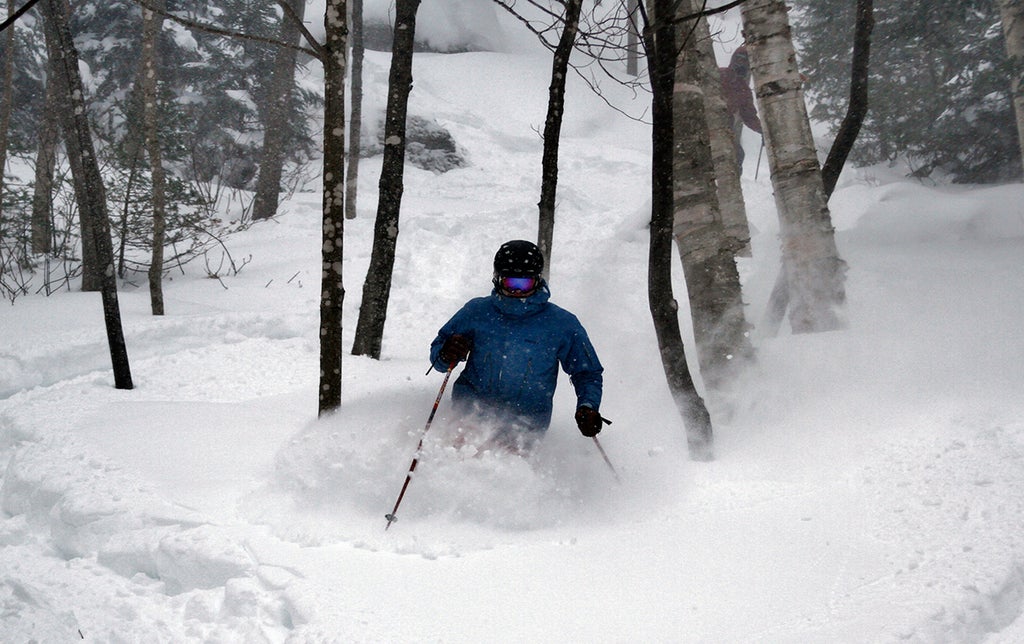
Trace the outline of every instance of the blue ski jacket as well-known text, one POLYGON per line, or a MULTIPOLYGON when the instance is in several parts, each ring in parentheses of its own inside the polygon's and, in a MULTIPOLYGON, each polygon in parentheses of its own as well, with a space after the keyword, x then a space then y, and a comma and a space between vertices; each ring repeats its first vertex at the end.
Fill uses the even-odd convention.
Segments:
POLYGON ((545 431, 550 423, 559 364, 569 376, 577 397, 577 405, 599 409, 602 393, 603 369, 585 330, 575 315, 549 302, 550 292, 545 283, 528 298, 506 297, 493 290, 490 296, 475 298, 466 303, 439 331, 431 346, 430 358, 435 369, 446 372, 449 366, 438 358, 442 346, 451 335, 460 334, 471 338, 473 344, 464 369, 452 387, 452 399, 457 409, 475 406, 513 418, 530 430, 545 431))

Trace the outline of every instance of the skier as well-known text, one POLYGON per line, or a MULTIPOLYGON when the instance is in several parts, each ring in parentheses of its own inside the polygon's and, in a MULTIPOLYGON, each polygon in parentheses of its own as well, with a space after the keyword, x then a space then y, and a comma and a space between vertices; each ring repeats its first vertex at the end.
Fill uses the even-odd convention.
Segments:
POLYGON ((762 127, 758 117, 749 83, 750 75, 750 66, 748 52, 744 45, 735 50, 727 67, 719 68, 722 92, 731 117, 733 139, 740 174, 742 174, 744 155, 741 136, 744 124, 758 134, 762 134, 762 127))
POLYGON ((435 369, 444 372, 456 363, 466 360, 466 366, 453 386, 452 398, 456 416, 468 420, 469 427, 482 425, 493 429, 492 443, 516 453, 527 453, 550 425, 559 364, 569 375, 577 397, 576 424, 584 437, 594 437, 601 431, 603 421, 599 413, 602 391, 602 367, 584 328, 573 314, 549 302, 550 293, 546 281, 542 279, 543 257, 538 247, 529 241, 514 240, 501 245, 494 258, 491 295, 470 300, 441 328, 431 346, 430 358, 435 369))

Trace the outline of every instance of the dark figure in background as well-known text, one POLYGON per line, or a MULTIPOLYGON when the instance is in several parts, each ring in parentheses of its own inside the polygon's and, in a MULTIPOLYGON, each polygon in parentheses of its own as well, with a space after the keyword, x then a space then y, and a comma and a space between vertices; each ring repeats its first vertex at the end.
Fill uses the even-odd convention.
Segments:
POLYGON ((750 68, 749 57, 745 46, 741 46, 733 53, 728 67, 719 68, 722 92, 731 117, 733 140, 741 176, 745 154, 742 145, 742 131, 744 124, 759 135, 763 132, 755 106, 752 92, 749 86, 750 76, 750 68))
POLYGON ((575 419, 581 434, 593 438, 601 429, 603 421, 598 411, 602 395, 603 369, 585 330, 573 314, 549 302, 550 290, 541 276, 543 257, 538 247, 529 241, 515 240, 503 244, 494 257, 493 288, 491 295, 470 300, 441 328, 431 346, 430 358, 435 370, 444 371, 457 362, 467 360, 466 366, 453 386, 452 399, 456 414, 469 420, 470 425, 483 425, 493 432, 489 443, 519 453, 526 453, 545 432, 550 422, 559 364, 569 376, 577 397, 575 419))

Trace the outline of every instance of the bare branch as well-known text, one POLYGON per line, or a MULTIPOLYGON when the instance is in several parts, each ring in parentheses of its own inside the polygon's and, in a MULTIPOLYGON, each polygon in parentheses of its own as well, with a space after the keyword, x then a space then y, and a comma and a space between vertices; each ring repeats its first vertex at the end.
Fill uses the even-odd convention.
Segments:
POLYGON ((213 25, 184 18, 156 7, 146 0, 132 0, 138 5, 170 20, 189 28, 221 36, 258 42, 275 46, 296 49, 322 61, 322 48, 313 49, 269 38, 224 29, 213 25))
POLYGON ((28 2, 12 14, 0 24, 0 32, 4 31, 10 26, 22 15, 33 7, 39 0, 28 0, 28 2))
POLYGON ((683 22, 697 18, 710 16, 725 12, 744 3, 747 0, 735 0, 717 8, 706 9, 706 1, 704 4, 704 8, 697 12, 684 16, 676 18, 673 22, 683 22))
POLYGON ((319 60, 323 61, 327 54, 322 44, 317 41, 316 39, 306 27, 302 18, 298 15, 290 4, 284 0, 277 0, 278 5, 281 7, 285 15, 295 23, 300 32, 316 53, 314 56, 319 60))

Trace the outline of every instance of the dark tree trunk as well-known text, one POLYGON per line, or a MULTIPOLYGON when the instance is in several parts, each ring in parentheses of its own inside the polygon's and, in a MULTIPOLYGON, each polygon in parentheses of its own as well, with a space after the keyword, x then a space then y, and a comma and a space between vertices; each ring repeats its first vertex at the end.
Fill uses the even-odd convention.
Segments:
POLYGON ((671 271, 673 234, 673 138, 672 105, 676 55, 675 26, 663 17, 673 15, 673 0, 654 0, 655 24, 645 21, 644 38, 653 94, 652 105, 652 207, 648 277, 649 304, 658 341, 663 366, 671 394, 685 424, 690 455, 695 460, 711 460, 713 456, 713 434, 710 416, 703 400, 697 391, 688 367, 678 319, 678 304, 673 295, 671 271))
POLYGON ((127 157, 129 161, 129 172, 125 187, 118 237, 117 260, 117 275, 123 279, 126 274, 126 252, 128 239, 130 215, 133 209, 132 196, 138 174, 138 170, 141 145, 138 140, 142 133, 133 131, 144 127, 139 117, 140 128, 132 128, 129 132, 129 139, 127 143, 127 157))
POLYGON ((53 187, 59 137, 60 133, 59 98, 63 93, 59 86, 59 76, 55 71, 55 63, 51 60, 46 63, 48 71, 42 116, 39 126, 39 139, 36 157, 33 192, 31 230, 33 253, 50 253, 53 249, 53 187))
POLYGON ((544 259, 544 277, 548 276, 550 272, 555 216, 555 209, 558 174, 558 162, 560 131, 563 117, 566 76, 572 51, 575 43, 583 0, 566 0, 562 34, 553 55, 552 74, 549 89, 548 107, 543 136, 542 175, 539 209, 538 244, 544 259))
POLYGON ((91 243, 97 254, 104 315, 116 389, 133 389, 119 309, 109 221, 106 205, 105 191, 90 134, 77 53, 68 26, 63 0, 42 0, 41 4, 49 36, 47 40, 48 54, 54 62, 64 93, 61 101, 66 107, 62 112, 66 113, 64 132, 69 161, 73 170, 76 197, 82 222, 90 224, 82 228, 88 230, 91 243))
POLYGON ((320 314, 320 369, 318 415, 323 415, 340 407, 342 382, 342 309, 345 292, 343 282, 345 134, 344 130, 346 61, 348 41, 346 0, 328 0, 325 12, 326 43, 322 49, 325 85, 322 235, 322 268, 320 314))
MULTIPOLYGON (((85 114, 74 114, 68 107, 67 96, 74 93, 74 88, 67 86, 69 72, 75 76, 73 80, 82 85, 77 67, 69 70, 62 56, 64 35, 58 32, 68 31, 67 40, 73 44, 64 16, 64 5, 60 3, 53 4, 51 0, 46 0, 40 4, 44 15, 43 28, 58 95, 57 116, 65 138, 67 156, 71 172, 78 205, 82 261, 82 291, 89 292, 101 291, 103 287, 103 270, 100 255, 102 251, 97 246, 98 235, 93 229, 96 219, 83 210, 82 204, 103 196, 101 177, 96 178, 102 191, 98 193, 89 193, 90 177, 86 176, 88 170, 80 155, 71 151, 78 150, 80 142, 77 133, 79 119, 84 123, 85 131, 88 137, 88 122, 85 114), (57 24, 56 20, 65 20, 64 25, 57 24), (50 4, 58 14, 50 12, 50 4)), ((88 153, 92 153, 92 144, 90 136, 88 153)), ((92 164, 96 163, 94 156, 89 156, 92 164)), ((102 210, 106 211, 105 196, 102 210)), ((84 105, 84 94, 80 98, 84 105)), ((105 224, 109 229, 109 220, 105 224)))
POLYGON ((639 14, 639 4, 640 0, 629 0, 627 4, 627 37, 626 60, 626 73, 631 76, 636 77, 639 72, 639 42, 638 33, 640 17, 639 14))
POLYGON ((369 269, 363 287, 360 310, 352 353, 379 359, 381 354, 382 340, 390 293, 399 226, 403 184, 407 109, 409 96, 412 86, 412 65, 416 15, 420 0, 397 0, 395 11, 395 26, 385 123, 383 163, 379 185, 379 200, 375 223, 374 238, 369 269))
POLYGON ((42 117, 39 124, 39 138, 35 166, 32 208, 31 231, 32 249, 33 253, 51 253, 53 246, 53 186, 56 161, 56 150, 59 137, 59 127, 57 111, 58 90, 55 75, 51 71, 47 79, 42 117))
POLYGON ((841 171, 856 140, 868 110, 868 86, 871 34, 874 26, 873 9, 873 0, 857 0, 857 18, 854 39, 849 108, 842 122, 822 170, 823 181, 826 199, 832 194, 841 171))
POLYGON ((345 206, 345 215, 349 220, 357 217, 358 186, 361 134, 363 86, 363 65, 365 53, 363 23, 363 0, 352 0, 351 6, 352 20, 351 38, 352 42, 351 57, 351 104, 349 122, 349 150, 347 162, 345 206))
MULTIPOLYGON (((289 120, 294 93, 294 77, 298 50, 290 47, 279 47, 276 53, 267 95, 267 106, 264 118, 264 136, 259 165, 259 172, 253 205, 252 216, 254 220, 269 219, 277 213, 288 132, 284 124, 289 120)), ((295 21, 286 15, 281 23, 280 40, 286 43, 296 43, 299 36, 299 28, 295 21)), ((299 20, 304 16, 305 0, 290 0, 290 4, 299 20)))
MULTIPOLYGON (((13 82, 15 39, 16 31, 13 24, 6 30, 5 41, 0 49, 4 53, 0 81, 0 224, 3 220, 3 202, 2 198, 5 181, 5 174, 10 118, 13 108, 13 82)), ((8 16, 14 15, 16 9, 14 0, 8 0, 8 16)))
MULTIPOLYGON (((153 220, 152 243, 152 253, 148 276, 152 315, 164 315, 164 305, 162 282, 166 219, 166 178, 162 160, 161 142, 158 118, 158 81, 157 44, 164 18, 149 8, 143 8, 142 67, 140 81, 143 107, 144 139, 149 158, 152 183, 151 203, 153 220)), ((155 9, 163 10, 163 0, 154 0, 155 9)))

